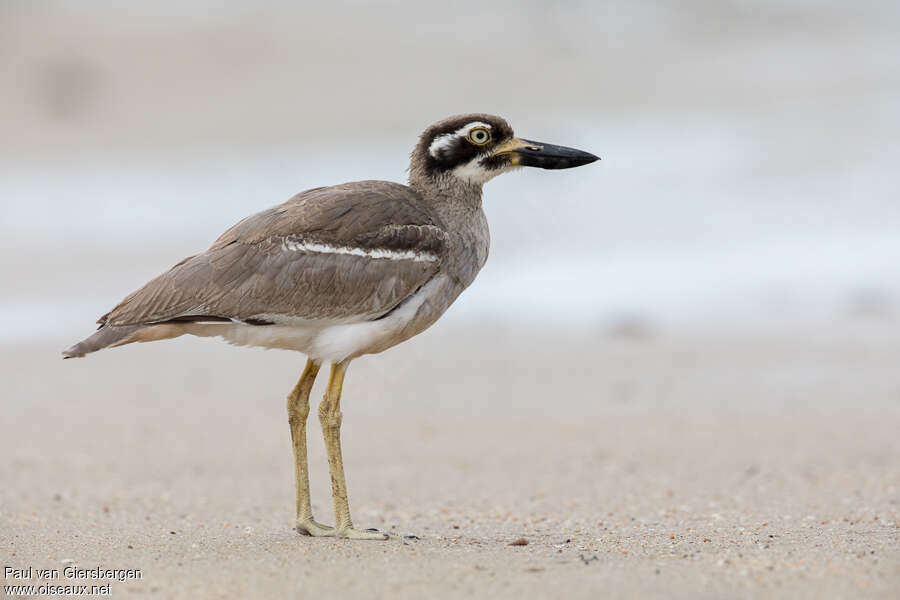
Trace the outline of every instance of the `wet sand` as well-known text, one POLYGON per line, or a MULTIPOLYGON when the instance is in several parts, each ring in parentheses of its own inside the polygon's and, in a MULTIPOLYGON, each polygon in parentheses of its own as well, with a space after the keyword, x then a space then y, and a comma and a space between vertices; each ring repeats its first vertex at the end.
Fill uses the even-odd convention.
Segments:
MULTIPOLYGON (((5 390, 0 401, 0 562, 13 568, 70 566, 141 570, 142 579, 109 583, 114 598, 471 597, 892 598, 900 587, 900 369, 896 333, 871 324, 849 327, 828 336, 612 337, 602 332, 544 335, 450 322, 384 355, 357 360, 349 371, 344 400, 344 450, 352 508, 357 525, 385 529, 397 537, 385 543, 313 539, 292 532, 293 495, 291 453, 283 399, 303 366, 301 355, 231 348, 211 340, 188 339, 112 350, 80 360, 60 361, 56 353, 72 339, 2 349, 5 390)), ((317 425, 312 420, 310 458, 314 509, 320 521, 331 522, 327 467, 317 425)))

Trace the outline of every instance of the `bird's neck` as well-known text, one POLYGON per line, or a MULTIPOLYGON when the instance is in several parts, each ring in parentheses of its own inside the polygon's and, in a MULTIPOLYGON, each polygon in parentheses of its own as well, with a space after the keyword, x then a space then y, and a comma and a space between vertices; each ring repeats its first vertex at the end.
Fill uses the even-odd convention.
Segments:
POLYGON ((449 224, 461 218, 470 218, 473 214, 481 212, 482 206, 482 185, 467 182, 449 174, 445 174, 436 177, 410 178, 409 184, 411 188, 420 193, 426 205, 445 221, 449 224))

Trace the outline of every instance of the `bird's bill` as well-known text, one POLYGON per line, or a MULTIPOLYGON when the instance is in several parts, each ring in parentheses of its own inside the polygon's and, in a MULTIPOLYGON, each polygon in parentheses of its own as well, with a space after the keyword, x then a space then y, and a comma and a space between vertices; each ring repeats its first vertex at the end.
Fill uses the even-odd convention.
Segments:
POLYGON ((597 161, 599 157, 587 152, 572 148, 517 138, 512 138, 495 149, 491 157, 506 155, 510 156, 510 164, 517 166, 528 166, 546 169, 563 169, 581 166, 597 161))

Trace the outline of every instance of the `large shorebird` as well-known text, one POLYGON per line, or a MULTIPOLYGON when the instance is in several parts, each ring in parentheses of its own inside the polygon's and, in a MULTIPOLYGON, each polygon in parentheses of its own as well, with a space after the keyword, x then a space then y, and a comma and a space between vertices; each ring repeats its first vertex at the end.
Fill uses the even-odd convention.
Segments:
POLYGON ((471 114, 444 119, 424 131, 411 155, 408 186, 384 181, 364 181, 306 190, 282 204, 246 218, 222 234, 208 250, 185 259, 132 294, 99 319, 99 330, 62 353, 65 358, 80 357, 104 348, 176 337, 184 334, 221 337, 232 344, 296 350, 308 356, 302 376, 286 400, 295 461, 296 529, 303 534, 359 539, 387 539, 384 533, 352 527, 340 445, 342 383, 350 360, 362 355, 381 352, 418 334, 434 323, 474 279, 488 257, 489 232, 482 206, 482 185, 497 175, 524 166, 561 170, 594 162, 599 157, 574 149, 516 138, 505 119, 487 114, 471 114), (310 391, 322 362, 332 363, 327 389, 318 411, 329 461, 336 526, 321 525, 312 518, 309 490, 306 433, 310 391))

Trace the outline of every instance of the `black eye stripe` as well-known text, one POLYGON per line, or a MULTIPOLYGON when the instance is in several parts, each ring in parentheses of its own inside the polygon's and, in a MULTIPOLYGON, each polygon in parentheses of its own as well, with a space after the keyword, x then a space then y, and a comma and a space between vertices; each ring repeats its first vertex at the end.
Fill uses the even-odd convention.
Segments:
MULTIPOLYGON (((494 144, 513 137, 513 131, 505 121, 488 115, 478 114, 470 114, 442 122, 439 126, 428 130, 421 138, 416 150, 423 163, 424 170, 429 174, 438 174, 448 172, 458 167, 469 163, 476 157, 489 151, 494 144), (472 135, 477 130, 484 132, 472 135)), ((508 160, 504 158, 500 162, 508 160)))

